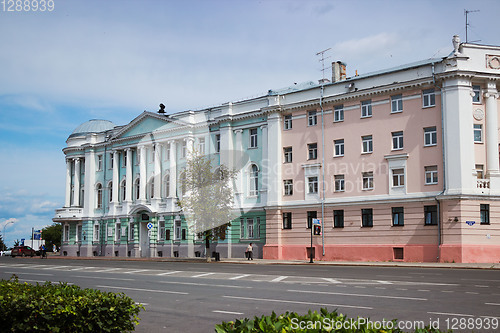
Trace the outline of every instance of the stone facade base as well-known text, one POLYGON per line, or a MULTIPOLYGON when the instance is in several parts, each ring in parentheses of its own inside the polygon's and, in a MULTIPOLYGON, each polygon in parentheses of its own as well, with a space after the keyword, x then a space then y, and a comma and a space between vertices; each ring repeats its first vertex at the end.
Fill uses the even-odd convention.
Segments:
POLYGON ((443 245, 441 248, 441 262, 471 263, 496 263, 500 262, 500 246, 490 245, 443 245))

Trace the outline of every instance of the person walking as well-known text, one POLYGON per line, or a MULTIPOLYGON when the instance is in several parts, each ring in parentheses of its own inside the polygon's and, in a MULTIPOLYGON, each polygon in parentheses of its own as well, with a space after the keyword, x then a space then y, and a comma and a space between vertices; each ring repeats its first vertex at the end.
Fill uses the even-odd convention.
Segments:
POLYGON ((247 247, 246 251, 247 259, 248 260, 253 260, 253 243, 250 243, 247 247))

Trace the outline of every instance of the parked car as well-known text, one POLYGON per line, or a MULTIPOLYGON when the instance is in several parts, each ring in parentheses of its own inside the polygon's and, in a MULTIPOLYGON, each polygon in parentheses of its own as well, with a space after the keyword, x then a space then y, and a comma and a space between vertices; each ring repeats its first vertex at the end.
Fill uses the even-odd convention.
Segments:
POLYGON ((12 249, 11 254, 12 257, 19 256, 23 256, 21 257, 30 256, 32 257, 38 254, 37 253, 35 250, 28 246, 16 246, 12 249))
POLYGON ((3 256, 11 256, 11 250, 5 250, 7 251, 3 251, 3 256))

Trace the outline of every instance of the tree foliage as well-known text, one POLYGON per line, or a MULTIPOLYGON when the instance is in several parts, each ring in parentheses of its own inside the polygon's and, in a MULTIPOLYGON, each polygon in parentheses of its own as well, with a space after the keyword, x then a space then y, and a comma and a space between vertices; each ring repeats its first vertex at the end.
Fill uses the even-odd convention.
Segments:
POLYGON ((224 240, 226 236, 226 232, 232 218, 232 206, 233 200, 232 183, 237 173, 233 170, 229 170, 226 166, 222 165, 214 168, 214 161, 207 156, 193 153, 189 157, 180 178, 184 196, 179 201, 179 206, 183 209, 190 231, 199 235, 203 235, 206 241, 207 255, 208 256, 209 240, 224 240))
POLYGON ((3 235, 0 234, 0 250, 6 250, 7 247, 6 246, 3 239, 3 235))
POLYGON ((42 229, 42 238, 45 240, 47 249, 51 249, 53 244, 55 244, 58 248, 61 246, 62 230, 62 225, 60 224, 53 224, 53 225, 46 227, 42 229))

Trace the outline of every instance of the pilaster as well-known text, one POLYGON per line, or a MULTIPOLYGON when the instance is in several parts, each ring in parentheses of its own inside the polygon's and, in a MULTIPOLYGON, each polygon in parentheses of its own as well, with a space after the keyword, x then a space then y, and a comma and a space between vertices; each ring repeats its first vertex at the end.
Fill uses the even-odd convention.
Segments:
POLYGON ((71 187, 72 177, 71 173, 72 165, 72 160, 70 159, 66 159, 66 183, 65 202, 65 207, 70 207, 71 205, 71 187))
POLYGON ((133 164, 133 160, 132 156, 133 154, 133 150, 127 147, 126 152, 127 157, 126 172, 126 194, 125 201, 128 202, 132 202, 133 184, 133 169, 132 171, 133 164))
POLYGON ((272 113, 268 115, 268 129, 267 152, 267 156, 262 155, 265 162, 264 172, 268 180, 267 193, 267 205, 277 205, 281 204, 281 187, 282 181, 281 176, 282 160, 281 127, 281 118, 280 113, 272 113))
POLYGON ((72 206, 76 207, 80 205, 80 158, 75 158, 74 161, 74 184, 73 197, 73 201, 72 206))

